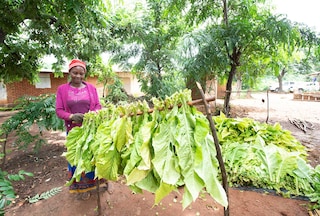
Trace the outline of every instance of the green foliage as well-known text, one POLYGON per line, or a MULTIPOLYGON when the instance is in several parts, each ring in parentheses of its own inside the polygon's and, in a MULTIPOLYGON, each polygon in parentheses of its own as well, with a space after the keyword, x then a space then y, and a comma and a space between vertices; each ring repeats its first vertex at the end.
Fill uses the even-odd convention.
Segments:
POLYGON ((179 39, 187 27, 183 24, 178 12, 169 14, 166 1, 148 0, 145 8, 138 6, 133 12, 126 14, 120 9, 116 16, 119 17, 115 24, 121 27, 115 35, 116 38, 120 38, 123 42, 114 47, 114 52, 113 61, 120 64, 125 70, 129 70, 135 73, 141 85, 141 90, 148 95, 160 98, 164 98, 183 88, 180 81, 182 78, 181 74, 175 73, 178 71, 177 64, 175 60, 179 53, 176 53, 176 47, 179 39))
POLYGON ((107 87, 108 91, 108 93, 106 97, 105 96, 105 101, 106 103, 110 102, 116 104, 120 102, 121 101, 126 101, 128 100, 128 96, 123 88, 123 85, 121 81, 118 77, 114 77, 113 83, 112 83, 107 87))
POLYGON ((160 78, 152 74, 145 76, 141 74, 139 81, 141 85, 141 90, 149 96, 152 97, 156 97, 161 98, 163 99, 172 94, 179 91, 184 88, 185 88, 185 85, 184 80, 181 73, 171 71, 167 74, 165 74, 160 78))
MULTIPOLYGON (((16 145, 21 148, 26 148, 30 144, 34 144, 34 149, 38 150, 46 141, 40 136, 44 130, 64 130, 64 122, 58 118, 55 113, 55 95, 42 95, 38 97, 29 97, 21 98, 16 109, 20 110, 12 116, 1 125, 0 130, 0 135, 7 135, 15 131, 17 138, 15 142, 16 145), (30 134, 30 128, 37 126, 39 130, 37 134, 30 134)), ((13 181, 25 180, 25 176, 33 176, 33 174, 21 170, 18 174, 12 174, 8 175, 7 173, 0 170, 0 214, 3 213, 5 207, 9 205, 15 198, 14 189, 11 183, 13 181)), ((55 190, 50 192, 39 197, 42 199, 54 194, 55 190)), ((5 139, 1 139, 0 141, 5 143, 5 139)), ((3 152, 4 157, 7 152, 3 152)))
POLYGON ((232 186, 251 186, 268 189, 272 189, 283 195, 308 196, 312 202, 319 202, 318 196, 320 192, 319 184, 319 167, 314 168, 307 162, 307 150, 289 131, 285 130, 277 123, 273 125, 258 122, 248 118, 237 118, 239 119, 227 118, 222 114, 219 116, 215 116, 214 119, 219 139, 221 145, 229 183, 232 186))
POLYGON ((108 85, 109 84, 114 82, 114 79, 118 78, 116 74, 113 70, 112 67, 112 62, 109 60, 106 65, 102 62, 102 58, 97 58, 94 64, 94 69, 93 67, 94 72, 94 76, 95 74, 98 78, 98 82, 103 84, 103 93, 102 97, 105 97, 106 89, 108 85))
POLYGON ((34 142, 34 149, 37 151, 45 142, 41 137, 44 130, 64 130, 64 125, 63 121, 56 116, 55 109, 55 95, 53 94, 51 95, 43 95, 36 97, 27 97, 21 98, 16 109, 20 110, 12 116, 1 125, 4 134, 8 134, 14 131, 17 133, 16 145, 21 148, 26 147, 30 144, 34 142), (38 129, 38 133, 32 135, 30 132, 31 127, 35 127, 35 125, 38 129))
POLYGON ((103 84, 104 87, 103 92, 103 102, 106 103, 117 103, 121 101, 125 101, 128 100, 128 96, 123 88, 123 84, 117 74, 113 71, 112 66, 112 62, 110 59, 105 65, 102 61, 102 59, 96 59, 96 62, 94 66, 94 74, 98 76, 98 82, 103 84), (105 97, 105 92, 107 92, 107 94, 105 97))
MULTIPOLYGON (((2 137, 4 134, 3 130, 4 129, 0 128, 0 137, 2 137)), ((1 138, 0 139, 0 143, 3 142, 7 141, 5 140, 7 139, 1 138)))
POLYGON ((18 174, 8 174, 7 172, 0 170, 0 215, 4 215, 5 207, 9 206, 16 197, 14 189, 12 185, 12 181, 18 181, 25 180, 25 176, 33 176, 33 174, 22 170, 19 171, 18 174))
MULTIPOLYGON (((57 62, 53 66, 56 71, 60 72, 66 58, 80 58, 84 60, 92 60, 105 49, 104 45, 110 37, 106 27, 108 22, 107 16, 107 10, 105 1, 93 1, 89 0, 73 1, 56 0, 54 1, 18 1, 4 0, 0 6, 0 12, 2 15, 0 22, 0 80, 6 82, 18 81, 25 78, 31 82, 37 80, 39 67, 41 66, 41 58, 45 55, 51 54, 57 58, 57 62)), ((90 63, 88 67, 90 70, 90 63)))
POLYGON ((62 187, 58 187, 54 188, 41 194, 41 195, 38 194, 28 199, 28 202, 32 204, 44 199, 48 199, 57 194, 61 192, 62 191, 62 187))
POLYGON ((280 124, 278 123, 271 125, 257 122, 252 119, 248 118, 238 118, 240 119, 227 118, 222 114, 219 116, 215 117, 215 122, 219 136, 219 140, 222 145, 229 142, 253 142, 259 141, 259 138, 263 140, 265 145, 273 144, 282 148, 287 151, 298 152, 305 158, 307 154, 306 149, 294 136, 292 136, 291 132, 287 130, 283 130, 280 124))
POLYGON ((229 112, 229 102, 232 89, 232 83, 236 79, 251 87, 256 83, 256 79, 263 76, 267 73, 271 73, 277 75, 288 65, 294 53, 299 48, 316 46, 314 38, 312 34, 305 34, 309 36, 302 36, 300 26, 292 22, 281 15, 273 15, 265 0, 258 1, 254 0, 244 1, 202 1, 200 5, 197 1, 180 0, 173 2, 173 7, 178 6, 185 15, 186 20, 189 25, 192 25, 194 30, 187 33, 183 38, 180 63, 189 80, 194 80, 204 84, 203 80, 209 79, 216 76, 218 80, 227 79, 226 88, 226 93, 224 103, 224 111, 228 116, 229 112), (286 55, 280 55, 283 51, 286 55))
POLYGON ((315 168, 315 172, 313 176, 313 185, 314 191, 308 194, 308 197, 310 197, 310 201, 314 203, 315 204, 311 207, 314 209, 319 209, 320 207, 320 165, 317 165, 315 168))

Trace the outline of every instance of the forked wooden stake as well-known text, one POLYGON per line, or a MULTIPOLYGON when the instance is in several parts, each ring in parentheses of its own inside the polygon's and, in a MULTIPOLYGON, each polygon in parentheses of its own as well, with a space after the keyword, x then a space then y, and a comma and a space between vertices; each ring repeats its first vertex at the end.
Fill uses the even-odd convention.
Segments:
POLYGON ((217 157, 219 164, 221 170, 223 187, 225 190, 227 196, 228 206, 227 208, 224 208, 224 214, 225 216, 229 216, 229 201, 228 188, 228 184, 226 172, 223 160, 218 138, 213 120, 212 121, 212 116, 206 100, 205 97, 203 90, 200 84, 201 83, 196 82, 198 88, 202 97, 202 100, 204 104, 207 115, 207 118, 210 124, 210 126, 217 154, 217 157))

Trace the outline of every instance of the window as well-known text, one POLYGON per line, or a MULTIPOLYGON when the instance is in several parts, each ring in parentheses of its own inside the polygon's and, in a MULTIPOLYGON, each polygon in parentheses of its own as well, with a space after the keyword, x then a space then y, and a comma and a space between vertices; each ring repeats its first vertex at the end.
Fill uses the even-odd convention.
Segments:
POLYGON ((0 81, 0 100, 6 100, 7 98, 6 86, 0 81))
POLYGON ((51 88, 51 84, 50 75, 49 73, 40 73, 39 76, 39 83, 38 81, 35 85, 36 88, 51 88))

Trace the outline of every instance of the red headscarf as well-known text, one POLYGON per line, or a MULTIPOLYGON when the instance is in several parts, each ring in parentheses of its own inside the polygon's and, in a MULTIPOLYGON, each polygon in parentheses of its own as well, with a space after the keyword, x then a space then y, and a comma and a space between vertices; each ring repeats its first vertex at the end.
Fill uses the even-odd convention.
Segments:
POLYGON ((82 61, 78 59, 75 59, 71 60, 71 61, 69 65, 69 72, 73 67, 78 66, 83 67, 86 72, 86 66, 85 62, 82 61))

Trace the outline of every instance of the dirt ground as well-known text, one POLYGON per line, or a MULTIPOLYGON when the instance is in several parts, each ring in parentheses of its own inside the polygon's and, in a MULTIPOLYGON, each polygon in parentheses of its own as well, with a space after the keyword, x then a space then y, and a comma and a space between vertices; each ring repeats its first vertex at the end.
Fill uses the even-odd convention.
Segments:
MULTIPOLYGON (((98 195, 94 191, 88 201, 78 200, 74 194, 69 194, 68 189, 65 185, 67 178, 67 161, 60 155, 66 150, 64 146, 65 132, 48 132, 44 134, 48 142, 37 155, 28 149, 28 151, 14 150, 9 154, 5 170, 11 173, 17 173, 20 169, 33 173, 35 177, 28 177, 24 180, 14 184, 18 198, 6 211, 6 216, 67 216, 72 215, 86 216, 97 215, 98 209, 98 195), (28 198, 48 191, 61 186, 61 192, 48 199, 43 199, 31 205, 27 200, 28 198)), ((309 159, 312 166, 319 164, 320 156, 320 102, 300 101, 293 100, 293 94, 254 94, 250 99, 232 99, 230 103, 233 115, 240 117, 249 117, 265 123, 268 118, 268 123, 273 124, 278 121, 283 128, 288 130, 303 144, 309 149, 309 159), (288 121, 293 118, 307 121, 313 124, 313 129, 308 129, 306 134, 288 121)), ((118 216, 140 215, 145 216, 157 215, 174 216, 189 216, 224 215, 224 209, 205 193, 199 195, 197 200, 183 211, 181 202, 182 190, 170 194, 157 206, 153 206, 154 198, 153 194, 146 192, 142 194, 133 194, 122 179, 116 182, 109 182, 110 190, 100 192, 101 215, 118 216)), ((302 199, 291 199, 260 191, 255 191, 248 189, 229 188, 229 205, 230 215, 263 216, 307 216, 309 201, 302 199)), ((0 117, 0 123, 9 117, 2 113, 0 117)), ((217 106, 221 105, 224 101, 218 100, 213 103, 217 106)), ((16 137, 12 136, 8 139, 12 144, 16 137)))

